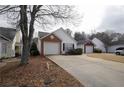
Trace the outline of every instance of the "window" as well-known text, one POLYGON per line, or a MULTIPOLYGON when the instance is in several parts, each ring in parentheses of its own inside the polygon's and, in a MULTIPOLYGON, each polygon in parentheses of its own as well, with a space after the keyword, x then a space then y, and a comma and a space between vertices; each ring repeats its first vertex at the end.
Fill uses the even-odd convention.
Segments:
POLYGON ((66 52, 71 49, 74 49, 74 44, 72 43, 64 43, 63 46, 63 51, 67 51, 66 52))

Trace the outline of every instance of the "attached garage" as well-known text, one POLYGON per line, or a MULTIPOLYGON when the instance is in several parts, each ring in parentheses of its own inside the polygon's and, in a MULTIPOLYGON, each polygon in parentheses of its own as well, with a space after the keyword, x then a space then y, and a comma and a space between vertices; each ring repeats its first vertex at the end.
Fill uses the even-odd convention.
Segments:
POLYGON ((42 38, 41 39, 41 55, 54 55, 61 54, 61 40, 53 34, 50 34, 42 38))
POLYGON ((93 46, 86 46, 86 53, 93 53, 93 46))
POLYGON ((94 44, 89 40, 85 42, 84 47, 84 53, 93 53, 94 48, 94 44))
POLYGON ((44 54, 46 55, 59 54, 60 54, 60 43, 58 42, 44 42, 44 54))

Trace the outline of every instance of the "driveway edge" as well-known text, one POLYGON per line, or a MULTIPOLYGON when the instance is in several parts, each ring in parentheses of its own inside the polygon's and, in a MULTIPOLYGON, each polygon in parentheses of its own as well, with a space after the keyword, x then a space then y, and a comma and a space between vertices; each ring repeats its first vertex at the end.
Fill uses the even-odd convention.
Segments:
POLYGON ((65 69, 59 65, 57 63, 47 56, 44 57, 51 61, 58 66, 64 70, 73 77, 78 81, 81 83, 83 87, 85 87, 84 84, 83 85, 82 82, 69 72, 65 69))

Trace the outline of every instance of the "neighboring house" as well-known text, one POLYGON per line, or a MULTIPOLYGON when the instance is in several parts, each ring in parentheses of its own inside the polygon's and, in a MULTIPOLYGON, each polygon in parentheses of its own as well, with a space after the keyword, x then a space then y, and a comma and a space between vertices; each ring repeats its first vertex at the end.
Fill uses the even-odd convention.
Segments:
MULTIPOLYGON (((17 46, 20 47, 20 46, 19 42, 20 44, 19 37, 20 39, 20 35, 18 35, 19 33, 20 32, 15 30, 17 29, 9 28, 0 27, 0 58, 14 57, 15 55, 15 49, 17 46), (18 42, 18 45, 15 45, 17 44, 18 42)), ((19 51, 20 51, 20 48, 19 47, 19 51)))
MULTIPOLYGON (((112 46, 108 46, 108 52, 110 53, 114 53, 115 52, 117 48, 122 47, 124 47, 124 42, 121 42, 113 41, 111 45, 112 46)), ((106 52, 105 49, 104 43, 100 40, 98 38, 94 38, 93 40, 92 38, 92 42, 93 42, 95 46, 94 47, 99 49, 103 51, 101 52, 106 52)), ((108 40, 108 42, 109 42, 109 41, 108 40)))
POLYGON ((108 47, 108 52, 113 53, 115 52, 117 48, 124 47, 124 44, 116 44, 118 45, 113 45, 108 47))
POLYGON ((97 38, 93 38, 92 41, 94 44, 94 48, 96 48, 102 50, 102 52, 106 52, 105 47, 103 42, 97 38))
POLYGON ((93 53, 94 47, 94 45, 91 40, 83 40, 85 41, 82 40, 80 41, 78 41, 77 46, 77 48, 82 48, 84 54, 85 53, 93 53))
POLYGON ((22 40, 21 31, 16 31, 16 32, 13 42, 13 47, 15 47, 15 54, 16 56, 20 56, 22 51, 22 40))
POLYGON ((58 54, 64 54, 71 49, 75 49, 77 48, 77 44, 76 40, 73 39, 72 36, 71 36, 62 28, 60 28, 55 31, 51 33, 41 32, 38 33, 38 39, 37 43, 38 41, 37 46, 39 51, 41 55, 45 55, 58 54))

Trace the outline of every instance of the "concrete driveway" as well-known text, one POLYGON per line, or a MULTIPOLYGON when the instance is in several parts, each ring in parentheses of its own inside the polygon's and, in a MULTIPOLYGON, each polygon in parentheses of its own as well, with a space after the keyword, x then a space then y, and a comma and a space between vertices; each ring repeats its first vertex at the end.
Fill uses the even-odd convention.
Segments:
POLYGON ((60 55, 58 56, 48 56, 49 60, 50 59, 60 66, 72 75, 81 82, 84 86, 91 87, 122 87, 120 86, 124 87, 124 63, 115 62, 111 61, 107 61, 102 59, 87 57, 86 55, 74 56, 64 56, 60 55))

